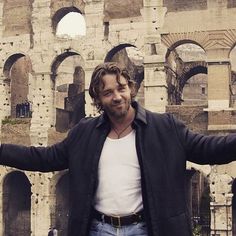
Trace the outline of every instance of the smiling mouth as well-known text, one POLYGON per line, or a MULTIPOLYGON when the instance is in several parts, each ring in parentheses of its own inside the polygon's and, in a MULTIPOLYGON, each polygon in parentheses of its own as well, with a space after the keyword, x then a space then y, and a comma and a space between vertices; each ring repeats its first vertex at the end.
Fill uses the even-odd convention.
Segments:
POLYGON ((112 106, 114 107, 118 107, 123 105, 125 103, 119 103, 117 104, 113 104, 112 106))

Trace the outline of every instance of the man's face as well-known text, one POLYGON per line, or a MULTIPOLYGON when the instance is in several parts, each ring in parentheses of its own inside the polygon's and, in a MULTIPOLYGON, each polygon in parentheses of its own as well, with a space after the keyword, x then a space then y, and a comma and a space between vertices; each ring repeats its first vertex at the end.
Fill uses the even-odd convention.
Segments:
POLYGON ((105 86, 100 85, 100 88, 99 101, 107 115, 115 119, 120 119, 125 117, 128 113, 130 107, 131 101, 131 90, 128 85, 127 80, 122 76, 120 76, 120 83, 117 82, 117 80, 116 75, 112 74, 107 74, 102 78, 104 85, 105 86))

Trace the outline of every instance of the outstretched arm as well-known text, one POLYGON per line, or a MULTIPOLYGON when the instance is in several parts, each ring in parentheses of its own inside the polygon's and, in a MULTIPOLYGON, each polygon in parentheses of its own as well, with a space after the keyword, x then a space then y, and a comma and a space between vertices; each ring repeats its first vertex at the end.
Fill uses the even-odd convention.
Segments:
POLYGON ((172 117, 172 120, 175 126, 176 131, 181 143, 186 151, 187 160, 199 164, 211 164, 209 165, 218 164, 226 164, 232 161, 236 160, 236 134, 231 134, 224 136, 216 136, 210 135, 208 136, 200 134, 194 133, 191 131, 181 122, 172 117))
POLYGON ((9 144, 2 144, 0 152, 0 164, 13 167, 24 170, 45 172, 61 170, 68 168, 68 163, 67 142, 67 138, 65 140, 52 146, 48 147, 32 147, 34 146, 29 147, 17 145, 9 144))

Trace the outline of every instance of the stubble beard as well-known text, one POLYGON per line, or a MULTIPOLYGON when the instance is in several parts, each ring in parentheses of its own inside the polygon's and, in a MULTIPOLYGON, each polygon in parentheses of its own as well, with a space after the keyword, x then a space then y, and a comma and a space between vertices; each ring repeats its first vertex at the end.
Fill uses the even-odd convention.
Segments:
MULTIPOLYGON (((122 119, 128 114, 131 104, 131 100, 127 100, 129 101, 125 101, 125 107, 120 111, 118 111, 110 105, 104 106, 103 109, 107 114, 109 116, 117 120, 121 120, 122 119)), ((116 104, 119 105, 119 104, 120 103, 116 104)))

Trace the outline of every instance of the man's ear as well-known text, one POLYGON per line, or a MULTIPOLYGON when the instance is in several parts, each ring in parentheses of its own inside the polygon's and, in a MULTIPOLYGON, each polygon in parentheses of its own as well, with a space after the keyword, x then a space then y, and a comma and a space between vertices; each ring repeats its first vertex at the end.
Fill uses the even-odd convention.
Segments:
POLYGON ((95 98, 97 99, 94 99, 94 104, 96 104, 96 105, 101 107, 101 105, 102 107, 101 102, 99 98, 95 98))
POLYGON ((130 87, 131 93, 131 97, 134 98, 135 97, 137 93, 137 89, 135 85, 133 83, 130 87))

